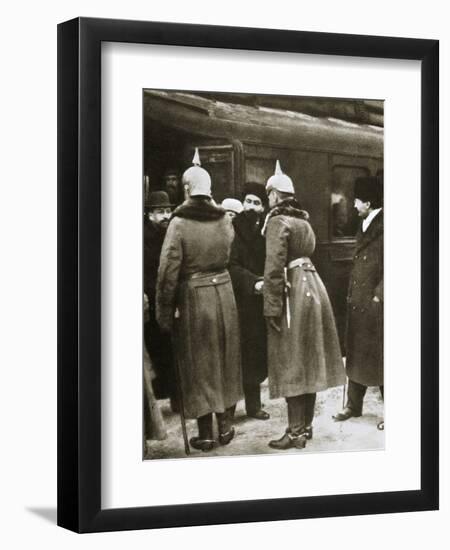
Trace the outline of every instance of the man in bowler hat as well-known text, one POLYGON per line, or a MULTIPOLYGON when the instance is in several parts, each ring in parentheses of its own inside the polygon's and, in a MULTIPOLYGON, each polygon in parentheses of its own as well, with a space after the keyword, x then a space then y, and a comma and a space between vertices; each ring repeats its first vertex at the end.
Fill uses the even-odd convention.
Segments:
MULTIPOLYGON (((361 222, 356 237, 356 246, 349 286, 347 302, 346 369, 349 381, 347 402, 344 409, 333 417, 337 421, 344 421, 352 417, 362 416, 363 400, 368 386, 379 386, 381 394, 384 398, 383 343, 383 240, 383 184, 380 178, 372 176, 359 178, 355 181, 354 204, 361 222)), ((378 424, 378 429, 384 429, 384 421, 378 424)))
POLYGON ((164 191, 155 191, 150 193, 146 207, 146 216, 144 222, 144 292, 147 296, 149 305, 148 319, 144 326, 144 338, 156 375, 153 383, 155 394, 158 399, 170 397, 172 409, 177 411, 176 392, 174 377, 173 356, 170 335, 161 331, 156 319, 155 309, 157 276, 160 260, 161 250, 172 211, 173 206, 170 202, 168 194, 164 191))

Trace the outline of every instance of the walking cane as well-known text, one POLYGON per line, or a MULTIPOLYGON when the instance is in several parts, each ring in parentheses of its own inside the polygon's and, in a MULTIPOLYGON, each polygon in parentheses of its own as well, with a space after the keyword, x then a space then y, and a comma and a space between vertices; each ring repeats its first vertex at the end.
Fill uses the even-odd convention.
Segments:
MULTIPOLYGON (((175 370, 175 379, 177 391, 177 395, 179 406, 180 419, 183 437, 185 451, 186 455, 190 456, 190 450, 187 433, 185 416, 184 409, 184 403, 181 386, 181 380, 177 349, 175 344, 176 340, 172 332, 172 338, 171 336, 175 370)), ((175 323, 179 316, 179 312, 177 308, 174 315, 175 319, 175 323)))
POLYGON ((343 396, 342 409, 346 408, 345 407, 346 388, 346 382, 343 386, 343 396))

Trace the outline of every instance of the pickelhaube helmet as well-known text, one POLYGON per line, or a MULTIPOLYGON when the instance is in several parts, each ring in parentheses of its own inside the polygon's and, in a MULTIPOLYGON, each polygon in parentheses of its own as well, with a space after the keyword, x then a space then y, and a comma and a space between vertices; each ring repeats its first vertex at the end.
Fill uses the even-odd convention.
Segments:
POLYGON ((281 192, 286 193, 295 194, 294 186, 292 181, 290 177, 282 172, 279 160, 277 160, 274 174, 267 180, 266 187, 266 192, 269 193, 273 189, 277 190, 281 192))
POLYGON ((209 174, 205 169, 201 167, 200 156, 199 158, 198 148, 195 148, 195 153, 192 162, 193 165, 185 171, 182 177, 182 182, 184 186, 188 186, 190 196, 202 195, 211 196, 211 179, 209 174))

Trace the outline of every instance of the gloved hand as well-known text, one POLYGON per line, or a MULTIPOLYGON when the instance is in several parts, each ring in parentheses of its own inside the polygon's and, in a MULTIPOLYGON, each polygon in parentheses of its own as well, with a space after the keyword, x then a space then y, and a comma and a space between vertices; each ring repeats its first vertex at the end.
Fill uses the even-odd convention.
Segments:
POLYGON ((266 317, 266 320, 270 327, 277 331, 277 332, 281 332, 281 318, 279 317, 275 317, 271 316, 273 317, 266 317))

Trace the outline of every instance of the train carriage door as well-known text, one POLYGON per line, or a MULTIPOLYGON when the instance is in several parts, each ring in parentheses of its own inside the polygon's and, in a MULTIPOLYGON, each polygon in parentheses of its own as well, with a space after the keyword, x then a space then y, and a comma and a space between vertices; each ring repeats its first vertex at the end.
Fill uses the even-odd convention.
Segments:
POLYGON ((343 158, 335 158, 331 166, 329 196, 329 243, 327 247, 329 252, 327 271, 324 278, 328 288, 334 311, 343 353, 345 354, 345 335, 347 303, 346 298, 355 242, 355 237, 359 221, 354 205, 354 185, 356 178, 370 175, 369 160, 351 157, 343 158))
POLYGON ((221 203, 223 199, 231 197, 239 198, 241 187, 240 166, 241 168, 241 155, 239 143, 219 145, 210 145, 200 144, 189 147, 188 154, 192 159, 196 146, 198 149, 202 167, 208 171, 211 177, 212 183, 212 196, 217 203, 221 203))

